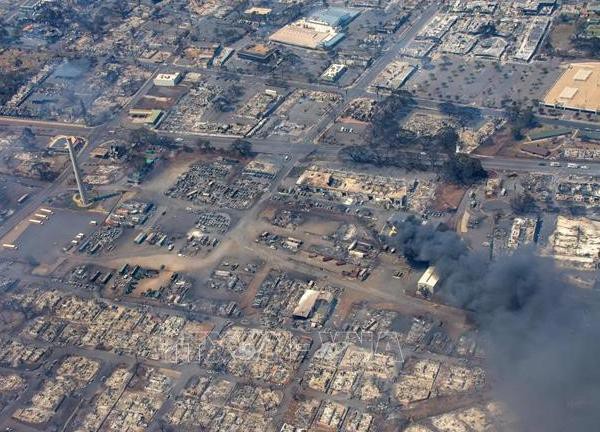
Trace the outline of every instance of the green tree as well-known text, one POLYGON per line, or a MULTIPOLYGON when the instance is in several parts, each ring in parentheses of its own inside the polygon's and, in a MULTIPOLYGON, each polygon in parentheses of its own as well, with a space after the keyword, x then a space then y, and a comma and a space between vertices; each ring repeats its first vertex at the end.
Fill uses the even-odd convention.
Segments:
POLYGON ((454 154, 445 162, 442 168, 442 171, 447 180, 453 183, 469 186, 487 177, 487 173, 483 168, 480 160, 471 157, 465 154, 454 154))
POLYGON ((142 145, 161 145, 161 137, 154 131, 144 128, 133 129, 129 134, 129 140, 131 144, 135 146, 142 145))
POLYGON ((205 152, 209 152, 214 150, 215 149, 209 141, 205 139, 201 138, 200 138, 195 141, 195 146, 200 150, 205 152))
POLYGON ((380 102, 371 120, 371 144, 376 146, 381 145, 392 147, 398 146, 400 137, 403 132, 399 122, 413 107, 415 103, 410 93, 403 91, 399 91, 393 93, 380 102))
POLYGON ((459 121, 463 125, 464 125, 478 121, 483 117, 479 108, 461 106, 455 104, 451 102, 444 102, 439 105, 440 112, 451 116, 459 121))
POLYGON ((459 142, 459 136, 455 129, 449 126, 445 126, 436 133, 432 138, 432 145, 436 151, 450 155, 456 152, 457 143, 459 142))
POLYGON ((0 105, 3 104, 11 98, 12 96, 25 81, 24 77, 21 73, 17 72, 9 72, 0 74, 0 105))
POLYGON ((537 123, 533 111, 531 107, 524 107, 519 104, 514 104, 507 109, 508 118, 510 123, 511 131, 514 139, 519 140, 524 139, 523 129, 528 129, 536 126, 537 123))
POLYGON ((19 138, 19 141, 25 150, 32 150, 35 146, 36 135, 35 134, 32 130, 31 128, 27 127, 23 129, 19 138))
POLYGON ((9 39, 10 34, 9 34, 6 23, 2 21, 0 21, 0 42, 7 42, 9 39))
POLYGON ((250 141, 240 139, 236 139, 230 144, 229 148, 230 152, 231 152, 243 157, 247 157, 252 155, 252 145, 250 141))
POLYGON ((535 201, 531 194, 525 192, 521 193, 518 193, 510 199, 511 208, 513 212, 520 215, 534 211, 536 207, 535 201))

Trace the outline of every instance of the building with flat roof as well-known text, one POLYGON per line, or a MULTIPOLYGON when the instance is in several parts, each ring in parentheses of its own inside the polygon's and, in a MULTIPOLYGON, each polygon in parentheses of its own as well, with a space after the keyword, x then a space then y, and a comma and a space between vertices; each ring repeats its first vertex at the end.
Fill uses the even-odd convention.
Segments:
POLYGON ((561 264, 588 269, 596 269, 600 260, 600 222, 583 217, 575 218, 568 218, 564 216, 558 216, 556 223, 555 230, 549 238, 550 252, 561 264))
POLYGON ((238 52, 238 57, 248 60, 264 63, 269 62, 275 52, 273 48, 267 45, 263 44, 252 44, 247 46, 238 52))
POLYGON ((320 291, 317 290, 307 289, 303 294, 293 312, 293 316, 297 318, 301 318, 305 319, 309 317, 314 308, 317 301, 320 295, 320 291))
POLYGON ((336 28, 341 28, 346 26, 359 15, 358 11, 342 8, 332 7, 325 9, 317 10, 307 17, 307 22, 324 25, 336 28))
POLYGON ((274 42, 311 49, 324 49, 332 47, 344 38, 345 33, 338 33, 335 29, 331 28, 326 29, 322 26, 318 29, 311 25, 307 24, 305 20, 301 20, 284 27, 272 34, 269 39, 274 42))
POLYGON ((373 92, 381 92, 384 94, 390 93, 399 89, 411 76, 416 71, 416 67, 407 62, 399 60, 394 60, 386 66, 386 67, 375 79, 370 85, 369 90, 373 92))
POLYGON ((185 57, 190 61, 200 64, 211 65, 216 56, 217 56, 221 53, 222 49, 221 45, 217 43, 204 42, 199 42, 192 46, 189 47, 184 50, 185 57))
POLYGON ((488 58, 499 60, 502 56, 506 50, 508 44, 503 38, 499 37, 491 37, 481 40, 480 40, 473 51, 474 55, 479 57, 488 58))
POLYGON ((262 7, 258 7, 254 6, 249 8, 244 11, 244 14, 249 15, 266 16, 270 14, 271 14, 272 10, 271 8, 262 7))
POLYGON ((153 82, 155 86, 171 86, 171 87, 176 85, 181 81, 182 77, 180 73, 176 72, 177 73, 160 73, 154 78, 153 82))
POLYGON ((321 79, 332 82, 336 81, 344 74, 347 69, 346 65, 341 64, 337 64, 333 63, 321 74, 321 79))
POLYGON ((42 0, 27 0, 23 2, 18 6, 23 10, 27 10, 26 11, 32 10, 38 7, 42 2, 42 0))
POLYGON ((157 126, 163 118, 163 111, 159 110, 135 109, 131 109, 129 112, 130 121, 134 124, 141 124, 153 126, 157 126))
POLYGON ((438 41, 442 40, 444 36, 450 29, 455 23, 458 19, 458 16, 454 15, 444 14, 436 14, 427 24, 416 36, 416 39, 429 39, 433 40, 438 41))
POLYGON ((568 65, 565 71, 546 95, 543 101, 543 104, 550 107, 598 113, 600 110, 600 62, 589 62, 587 63, 576 63, 568 65))
POLYGON ((405 200, 407 192, 406 182, 401 178, 397 178, 373 175, 342 170, 336 170, 316 165, 313 165, 305 170, 299 177, 296 182, 297 186, 302 186, 314 191, 321 192, 326 191, 341 198, 359 197, 377 202, 387 202, 391 204, 396 204, 401 203, 405 200))
POLYGON ((515 2, 515 6, 523 13, 528 15, 547 14, 549 15, 554 9, 556 6, 556 0, 522 0, 515 2))
POLYGON ((280 15, 274 12, 272 8, 266 7, 253 6, 248 8, 244 12, 244 18, 247 22, 256 24, 270 22, 277 19, 280 15))
POLYGON ((546 17, 536 17, 531 20, 523 38, 514 56, 514 59, 528 62, 532 59, 538 48, 550 24, 550 19, 546 17))
POLYGON ((342 40, 346 36, 342 29, 357 16, 359 12, 341 8, 329 8, 316 11, 307 17, 294 22, 283 27, 271 35, 269 39, 275 42, 311 49, 327 49, 332 47, 342 40))
POLYGON ((417 287, 418 292, 425 296, 425 297, 429 297, 433 295, 436 287, 439 281, 439 276, 437 271, 434 266, 429 266, 418 282, 417 287))

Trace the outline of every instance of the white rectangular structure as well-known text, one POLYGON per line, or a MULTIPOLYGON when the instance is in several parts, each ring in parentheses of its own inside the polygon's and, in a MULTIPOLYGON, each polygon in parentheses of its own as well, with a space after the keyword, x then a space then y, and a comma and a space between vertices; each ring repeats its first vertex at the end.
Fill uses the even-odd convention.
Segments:
POLYGON ((320 291, 309 289, 307 289, 303 294, 293 312, 293 316, 299 318, 305 319, 309 317, 320 295, 320 291))
POLYGON ((585 81, 591 76, 592 72, 592 70, 586 69, 581 69, 576 72, 576 73, 573 79, 576 81, 585 81))
POLYGON ((331 64, 323 73, 321 76, 321 79, 332 82, 336 81, 343 75, 347 68, 344 64, 331 64))
POLYGON ((182 77, 180 73, 176 72, 177 73, 163 73, 159 74, 154 78, 153 82, 155 86, 171 87, 177 85, 181 81, 182 77))
POLYGON ((577 94, 578 90, 577 88, 569 87, 565 87, 560 94, 558 98, 561 99, 573 99, 573 97, 577 94))
POLYGON ((425 272, 419 280, 417 286, 419 292, 425 296, 428 297, 434 294, 435 288, 439 281, 439 276, 435 267, 430 265, 425 272))

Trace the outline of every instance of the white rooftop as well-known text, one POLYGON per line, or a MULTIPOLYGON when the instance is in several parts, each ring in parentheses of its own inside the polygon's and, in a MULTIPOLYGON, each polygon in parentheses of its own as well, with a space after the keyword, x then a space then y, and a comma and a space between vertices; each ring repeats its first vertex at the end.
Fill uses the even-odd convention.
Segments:
POLYGON ((577 94, 578 90, 577 88, 569 87, 565 87, 562 91, 558 97, 560 99, 571 99, 577 94))
POLYGON ((573 79, 576 81, 585 81, 589 78, 592 73, 592 70, 586 69, 580 69, 575 75, 573 79))

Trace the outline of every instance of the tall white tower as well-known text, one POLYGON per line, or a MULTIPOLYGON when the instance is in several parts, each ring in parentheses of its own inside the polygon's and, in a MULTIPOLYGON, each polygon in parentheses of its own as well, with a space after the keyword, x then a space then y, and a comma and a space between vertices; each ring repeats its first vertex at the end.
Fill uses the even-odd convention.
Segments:
POLYGON ((71 142, 71 138, 67 138, 67 146, 72 166, 77 186, 79 194, 81 206, 85 207, 89 204, 88 201, 85 188, 81 180, 81 176, 77 161, 76 155, 71 142))

